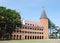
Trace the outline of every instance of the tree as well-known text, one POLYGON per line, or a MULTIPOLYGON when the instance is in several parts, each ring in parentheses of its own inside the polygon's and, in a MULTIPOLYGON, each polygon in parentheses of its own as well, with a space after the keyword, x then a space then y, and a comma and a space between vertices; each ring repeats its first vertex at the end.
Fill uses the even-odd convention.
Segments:
POLYGON ((50 21, 52 20, 48 19, 48 23, 50 24, 48 24, 50 32, 49 36, 50 38, 52 33, 53 34, 52 30, 55 29, 56 29, 56 27, 54 23, 50 21))
POLYGON ((21 18, 20 14, 14 10, 9 9, 5 9, 7 8, 5 7, 0 6, 0 27, 1 33, 0 31, 1 34, 2 40, 5 33, 6 35, 9 34, 11 39, 11 34, 14 30, 14 28, 15 30, 17 25, 21 28, 22 25, 21 18))
POLYGON ((59 36, 58 36, 60 39, 60 27, 57 29, 57 33, 59 36))
POLYGON ((49 37, 51 38, 51 36, 55 38, 58 38, 58 33, 60 38, 60 30, 59 26, 57 26, 53 23, 49 20, 51 19, 48 19, 48 20, 49 25, 48 23, 49 26, 50 33, 49 37))

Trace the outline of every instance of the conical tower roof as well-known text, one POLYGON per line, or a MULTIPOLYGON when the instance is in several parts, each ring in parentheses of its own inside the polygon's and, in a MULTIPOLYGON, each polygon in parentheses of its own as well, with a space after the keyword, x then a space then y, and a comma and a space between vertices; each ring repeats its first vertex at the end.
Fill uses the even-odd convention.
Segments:
POLYGON ((48 18, 44 9, 45 8, 43 8, 40 19, 43 18, 48 18))

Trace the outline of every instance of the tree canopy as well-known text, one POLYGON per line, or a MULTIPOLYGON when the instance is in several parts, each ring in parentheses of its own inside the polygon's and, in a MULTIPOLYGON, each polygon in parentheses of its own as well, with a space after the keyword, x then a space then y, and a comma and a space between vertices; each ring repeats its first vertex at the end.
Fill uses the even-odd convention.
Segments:
POLYGON ((8 33, 11 35, 11 34, 18 24, 19 28, 20 27, 22 26, 21 17, 19 13, 20 12, 15 11, 17 10, 7 9, 6 7, 0 6, 0 29, 1 37, 3 37, 4 32, 5 34, 8 33))

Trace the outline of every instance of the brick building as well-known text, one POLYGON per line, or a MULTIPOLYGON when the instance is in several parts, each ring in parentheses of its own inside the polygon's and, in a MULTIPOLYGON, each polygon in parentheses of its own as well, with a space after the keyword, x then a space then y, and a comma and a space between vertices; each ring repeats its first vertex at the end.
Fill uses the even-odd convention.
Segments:
POLYGON ((15 30, 12 34, 12 39, 48 39, 49 38, 48 33, 48 18, 44 9, 43 9, 41 13, 40 21, 39 22, 35 22, 28 20, 23 20, 22 23, 23 24, 21 29, 17 27, 17 29, 15 29, 15 30))

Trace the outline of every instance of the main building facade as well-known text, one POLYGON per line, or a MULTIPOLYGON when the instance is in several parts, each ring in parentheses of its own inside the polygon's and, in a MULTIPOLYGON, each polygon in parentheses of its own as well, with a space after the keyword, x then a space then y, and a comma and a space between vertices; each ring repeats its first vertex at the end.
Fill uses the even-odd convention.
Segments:
POLYGON ((44 9, 43 9, 41 14, 40 21, 39 22, 35 22, 28 20, 22 20, 22 24, 23 24, 21 29, 17 27, 15 30, 12 34, 12 39, 48 39, 49 38, 48 33, 48 18, 44 9))

